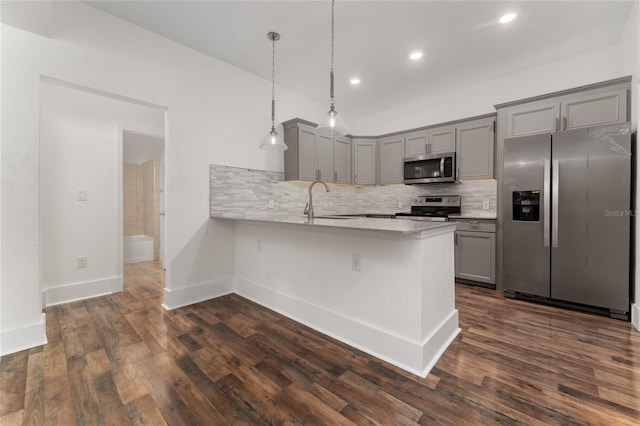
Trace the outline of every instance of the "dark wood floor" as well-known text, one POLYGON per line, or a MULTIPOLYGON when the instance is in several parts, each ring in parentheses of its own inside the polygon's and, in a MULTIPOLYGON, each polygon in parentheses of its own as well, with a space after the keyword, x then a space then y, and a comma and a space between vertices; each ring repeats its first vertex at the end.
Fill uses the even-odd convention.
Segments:
POLYGON ((0 425, 58 425, 143 424, 147 425, 290 424, 582 424, 640 425, 640 334, 627 322, 505 299, 494 291, 459 285, 455 291, 462 332, 424 380, 351 348, 233 294, 166 313, 160 306, 164 275, 155 262, 127 265, 124 293, 46 308, 49 344, 1 358, 0 425))

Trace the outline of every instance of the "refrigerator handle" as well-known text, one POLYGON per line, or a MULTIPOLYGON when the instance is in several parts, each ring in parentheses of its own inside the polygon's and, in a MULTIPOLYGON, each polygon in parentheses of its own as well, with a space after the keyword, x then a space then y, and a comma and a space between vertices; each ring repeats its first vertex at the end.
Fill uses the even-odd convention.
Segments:
POLYGON ((544 247, 549 247, 550 243, 550 203, 551 181, 551 165, 550 160, 544 160, 544 176, 543 199, 544 206, 543 209, 543 243, 544 247))
POLYGON ((558 212, 559 208, 558 204, 559 196, 559 164, 558 160, 553 160, 552 165, 552 233, 551 231, 552 238, 552 247, 558 247, 558 212))

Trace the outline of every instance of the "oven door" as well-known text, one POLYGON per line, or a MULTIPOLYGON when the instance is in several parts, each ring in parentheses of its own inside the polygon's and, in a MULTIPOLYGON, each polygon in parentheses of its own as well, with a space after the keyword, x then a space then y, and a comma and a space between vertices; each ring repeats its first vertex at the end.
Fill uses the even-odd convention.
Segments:
POLYGON ((455 161, 455 152, 433 155, 427 155, 405 158, 403 161, 404 172, 403 177, 403 183, 408 184, 443 183, 444 182, 455 182, 455 172, 456 168, 455 161))

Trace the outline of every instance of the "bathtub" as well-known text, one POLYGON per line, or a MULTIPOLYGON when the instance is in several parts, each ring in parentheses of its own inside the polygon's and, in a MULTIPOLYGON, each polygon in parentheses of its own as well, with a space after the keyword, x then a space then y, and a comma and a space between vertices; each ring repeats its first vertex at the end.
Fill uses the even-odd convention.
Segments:
POLYGON ((146 235, 129 235, 124 237, 123 245, 124 263, 132 263, 146 261, 150 261, 154 259, 154 241, 153 237, 146 235))

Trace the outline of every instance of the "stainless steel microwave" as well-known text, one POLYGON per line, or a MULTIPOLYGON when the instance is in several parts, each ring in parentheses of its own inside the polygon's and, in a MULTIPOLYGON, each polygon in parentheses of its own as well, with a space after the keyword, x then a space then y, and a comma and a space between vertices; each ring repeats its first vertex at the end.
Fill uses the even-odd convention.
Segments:
POLYGON ((420 184, 437 183, 456 182, 456 156, 455 152, 448 152, 437 154, 416 156, 404 158, 403 163, 403 183, 408 184, 420 184))

